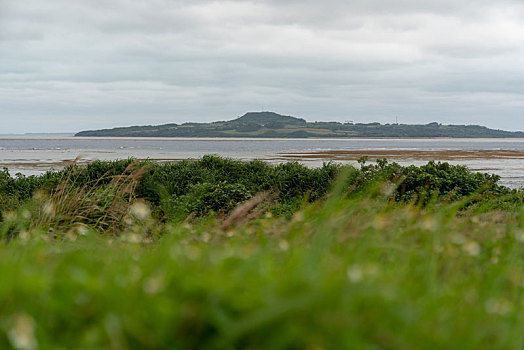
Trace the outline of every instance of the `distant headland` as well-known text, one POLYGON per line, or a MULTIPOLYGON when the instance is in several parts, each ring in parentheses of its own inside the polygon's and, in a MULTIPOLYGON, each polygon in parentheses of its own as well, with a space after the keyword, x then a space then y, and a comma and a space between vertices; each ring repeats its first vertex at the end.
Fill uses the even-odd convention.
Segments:
POLYGON ((231 137, 264 138, 357 138, 362 137, 379 138, 383 137, 394 138, 434 138, 438 137, 461 138, 524 138, 524 132, 519 131, 515 132, 491 129, 477 125, 445 125, 435 122, 423 125, 411 124, 350 123, 332 122, 308 122, 301 118, 282 115, 272 112, 250 112, 233 120, 207 123, 191 123, 121 127, 108 129, 81 131, 74 136, 117 137, 231 137))

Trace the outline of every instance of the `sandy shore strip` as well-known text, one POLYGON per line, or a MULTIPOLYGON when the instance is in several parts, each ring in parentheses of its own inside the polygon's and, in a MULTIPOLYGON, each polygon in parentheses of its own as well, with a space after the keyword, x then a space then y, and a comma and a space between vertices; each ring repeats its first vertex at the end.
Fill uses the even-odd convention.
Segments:
POLYGON ((282 152, 277 155, 284 160, 316 159, 345 160, 357 160, 363 156, 367 156, 369 160, 383 159, 383 158, 395 160, 406 160, 410 159, 417 160, 441 160, 439 161, 486 159, 524 159, 524 151, 518 150, 321 150, 319 151, 297 152, 282 152))

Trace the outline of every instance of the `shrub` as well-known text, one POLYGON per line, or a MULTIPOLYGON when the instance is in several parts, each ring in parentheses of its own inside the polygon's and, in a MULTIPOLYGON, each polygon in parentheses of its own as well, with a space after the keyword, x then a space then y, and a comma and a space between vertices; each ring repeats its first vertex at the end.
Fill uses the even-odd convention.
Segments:
POLYGON ((393 197, 398 201, 420 201, 426 202, 431 198, 435 196, 449 200, 456 200, 475 193, 496 194, 508 194, 511 190, 497 184, 499 180, 499 175, 473 172, 463 165, 452 165, 448 163, 431 161, 419 167, 413 165, 404 167, 396 163, 389 163, 385 160, 378 160, 376 165, 366 165, 363 158, 360 171, 354 178, 356 188, 368 183, 375 182, 391 181, 398 185, 393 197))

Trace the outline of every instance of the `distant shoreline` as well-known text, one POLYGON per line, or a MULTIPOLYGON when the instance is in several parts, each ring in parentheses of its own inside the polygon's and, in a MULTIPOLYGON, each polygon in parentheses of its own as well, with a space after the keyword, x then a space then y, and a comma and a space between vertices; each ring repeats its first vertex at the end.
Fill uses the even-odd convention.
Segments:
POLYGON ((411 141, 452 140, 457 141, 464 140, 510 142, 524 142, 524 137, 360 137, 338 138, 321 137, 311 138, 262 138, 240 137, 151 137, 129 136, 76 136, 70 135, 66 136, 62 136, 55 134, 49 134, 47 135, 0 135, 0 140, 12 140, 16 139, 21 140, 89 140, 115 140, 143 142, 148 141, 205 141, 222 142, 271 141, 326 141, 345 142, 353 140, 396 140, 411 141))
POLYGON ((256 140, 264 141, 279 140, 292 140, 296 141, 313 140, 327 140, 334 141, 341 140, 339 141, 354 140, 422 140, 426 139, 431 140, 443 140, 447 139, 458 140, 462 139, 467 140, 503 140, 505 139, 514 141, 519 139, 524 140, 524 137, 367 137, 363 136, 353 137, 312 137, 302 138, 272 137, 268 138, 256 137, 163 137, 141 136, 73 136, 72 139, 129 139, 164 140, 170 140, 174 139, 179 140, 211 140, 215 141, 256 140))

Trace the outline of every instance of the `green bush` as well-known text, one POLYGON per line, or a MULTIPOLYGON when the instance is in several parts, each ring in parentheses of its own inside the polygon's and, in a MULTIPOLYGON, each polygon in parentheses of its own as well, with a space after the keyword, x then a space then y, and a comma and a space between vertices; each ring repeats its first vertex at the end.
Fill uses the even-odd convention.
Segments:
POLYGON ((50 190, 56 186, 59 183, 61 175, 59 171, 49 171, 42 175, 38 176, 25 176, 21 174, 16 174, 13 178, 9 173, 8 169, 4 168, 3 170, 0 170, 0 218, 2 213, 14 210, 23 203, 31 198, 36 190, 50 190))
POLYGON ((197 207, 196 214, 203 215, 211 210, 217 212, 227 212, 244 200, 262 191, 272 191, 278 193, 279 204, 289 208, 287 212, 298 209, 296 203, 301 203, 304 197, 308 196, 311 201, 317 200, 328 192, 332 182, 336 177, 340 167, 329 162, 318 168, 312 169, 296 162, 281 164, 274 166, 259 160, 245 162, 216 156, 207 155, 198 160, 184 160, 176 163, 160 164, 153 164, 150 171, 144 175, 143 179, 137 190, 138 196, 146 199, 155 205, 158 213, 170 217, 174 213, 186 213, 190 208, 197 207), (224 201, 214 200, 214 196, 230 198, 224 201), (182 204, 185 209, 179 210, 173 207, 182 204), (226 206, 222 208, 217 207, 222 201, 226 206), (201 193, 206 190, 210 191, 208 196, 201 193))
POLYGON ((211 212, 220 213, 228 212, 242 202, 250 198, 253 195, 241 184, 230 184, 222 182, 212 184, 207 182, 203 183, 197 183, 190 186, 188 193, 178 196, 174 196, 162 205, 167 213, 168 217, 173 218, 183 219, 189 215, 194 214, 198 216, 202 216, 211 212))
POLYGON ((393 197, 398 201, 420 201, 427 202, 430 198, 437 197, 449 200, 456 200, 477 193, 501 195, 511 193, 510 189, 496 184, 500 179, 498 175, 473 172, 463 165, 451 165, 446 162, 439 162, 431 161, 419 167, 413 165, 404 167, 396 163, 389 163, 385 160, 378 160, 377 164, 366 165, 363 158, 360 172, 354 175, 354 180, 358 187, 367 183, 390 181, 398 185, 393 197))

